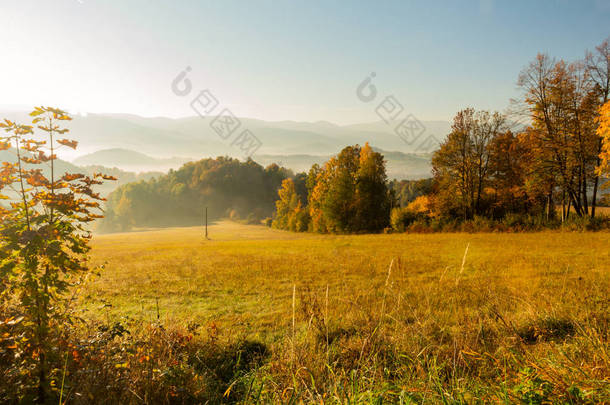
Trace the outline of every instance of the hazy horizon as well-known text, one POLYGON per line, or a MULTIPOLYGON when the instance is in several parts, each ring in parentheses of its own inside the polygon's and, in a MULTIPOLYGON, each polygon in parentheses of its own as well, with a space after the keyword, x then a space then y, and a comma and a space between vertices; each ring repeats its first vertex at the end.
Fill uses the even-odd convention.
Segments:
MULTIPOLYGON (((85 111, 65 110, 74 117, 87 117, 88 115, 107 116, 130 116, 147 119, 165 119, 172 120, 195 119, 201 119, 201 117, 195 114, 182 116, 154 115, 149 116, 136 113, 111 111, 105 112, 89 112, 85 111)), ((382 119, 378 117, 371 117, 371 120, 361 121, 350 123, 338 123, 331 120, 300 120, 286 119, 268 120, 250 116, 240 116, 238 118, 246 120, 262 121, 269 123, 285 123, 330 124, 339 127, 346 127, 382 123, 382 119)), ((29 113, 32 109, 40 104, 32 105, 18 105, 14 106, 6 105, 0 105, 0 112, 5 113, 29 113)), ((420 120, 423 122, 438 122, 449 123, 453 120, 449 119, 440 119, 420 120)))

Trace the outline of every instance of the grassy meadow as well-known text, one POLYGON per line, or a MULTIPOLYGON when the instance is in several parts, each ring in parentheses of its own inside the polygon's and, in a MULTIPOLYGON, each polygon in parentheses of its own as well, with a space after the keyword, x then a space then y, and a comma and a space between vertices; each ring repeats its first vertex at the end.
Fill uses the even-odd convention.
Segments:
POLYGON ((118 355, 133 386, 123 401, 141 402, 164 395, 164 401, 184 403, 192 402, 355 403, 595 403, 610 401, 609 301, 610 281, 610 233, 547 232, 543 233, 338 235, 298 234, 223 221, 209 227, 210 240, 205 240, 202 227, 178 228, 96 236, 93 241, 92 261, 106 266, 80 293, 85 318, 118 330, 111 338, 137 347, 136 354, 118 355), (145 360, 133 361, 141 351, 148 351, 145 360), (149 343, 159 335, 160 344, 149 343))

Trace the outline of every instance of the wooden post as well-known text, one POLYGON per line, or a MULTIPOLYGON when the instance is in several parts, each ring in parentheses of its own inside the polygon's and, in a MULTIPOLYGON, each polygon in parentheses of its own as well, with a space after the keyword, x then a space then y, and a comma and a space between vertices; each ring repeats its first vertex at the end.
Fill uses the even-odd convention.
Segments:
POLYGON ((207 240, 208 238, 208 220, 207 207, 205 207, 205 236, 207 240))

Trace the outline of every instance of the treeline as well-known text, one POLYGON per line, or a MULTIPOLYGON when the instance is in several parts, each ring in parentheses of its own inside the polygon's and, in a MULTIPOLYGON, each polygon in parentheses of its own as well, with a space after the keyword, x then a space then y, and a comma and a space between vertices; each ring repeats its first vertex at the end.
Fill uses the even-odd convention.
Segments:
POLYGON ((477 216, 499 220, 509 214, 541 215, 550 221, 559 215, 561 221, 565 221, 572 211, 578 217, 595 217, 603 169, 601 164, 603 139, 599 124, 603 117, 602 106, 607 103, 610 90, 610 44, 606 41, 593 53, 587 54, 585 60, 569 63, 541 54, 520 73, 518 81, 523 97, 514 104, 517 108, 515 112, 526 116, 530 124, 515 134, 508 129, 507 117, 497 113, 467 109, 459 112, 454 119, 451 132, 433 157, 434 191, 428 202, 429 210, 433 215, 469 220, 477 216))
POLYGON ((378 231, 390 223, 395 231, 416 230, 536 229, 559 226, 569 220, 594 228, 607 225, 607 220, 596 218, 600 189, 607 174, 610 154, 610 44, 606 40, 583 60, 570 63, 539 54, 519 75, 518 84, 523 93, 521 99, 514 102, 511 115, 468 108, 456 113, 450 133, 432 157, 433 179, 387 183, 383 156, 369 152, 369 147, 348 147, 321 168, 314 166, 308 175, 286 180, 280 192, 273 227, 295 231, 342 232, 378 231), (528 125, 515 125, 514 118, 526 118, 528 125), (307 195, 298 192, 300 182, 306 182, 307 195), (394 207, 389 214, 388 207, 394 207))
POLYGON ((173 226, 201 224, 206 206, 210 220, 226 217, 256 223, 272 214, 279 187, 284 179, 292 175, 290 171, 273 164, 265 168, 250 159, 244 162, 228 157, 220 157, 216 159, 206 159, 196 162, 189 162, 179 169, 149 180, 131 183, 121 186, 108 196, 105 217, 99 224, 98 231, 118 231, 141 227, 173 226))

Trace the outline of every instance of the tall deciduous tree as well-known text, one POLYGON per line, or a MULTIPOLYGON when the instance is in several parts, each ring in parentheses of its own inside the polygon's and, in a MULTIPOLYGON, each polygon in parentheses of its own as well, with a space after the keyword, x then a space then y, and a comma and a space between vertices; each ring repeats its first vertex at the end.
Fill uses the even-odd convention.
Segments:
MULTIPOLYGON (((578 216, 588 215, 589 211, 589 197, 588 192, 590 184, 596 182, 594 170, 599 148, 594 124, 595 110, 595 96, 591 83, 587 78, 587 72, 582 63, 567 64, 562 61, 556 61, 541 53, 533 62, 521 72, 518 82, 524 93, 523 100, 527 107, 531 120, 531 135, 535 137, 534 142, 540 152, 540 163, 548 167, 556 176, 557 187, 560 187, 564 218, 571 205, 578 216)), ((549 184, 551 194, 555 184, 549 184)))
POLYGON ((355 192, 356 204, 356 228, 360 230, 379 230, 389 226, 389 217, 391 206, 384 159, 380 153, 374 152, 368 143, 360 149, 359 166, 356 176, 356 188, 355 192))
POLYGON ((527 211, 539 202, 536 198, 538 193, 529 193, 526 184, 526 169, 530 150, 522 137, 518 136, 509 131, 497 135, 489 145, 490 163, 489 162, 490 186, 493 190, 492 205, 492 213, 493 218, 499 218, 510 212, 515 213, 522 213, 527 211))
POLYGON ((441 146, 439 150, 435 152, 432 159, 433 173, 439 186, 437 187, 441 194, 439 198, 449 204, 445 210, 458 210, 464 219, 472 218, 473 216, 482 214, 483 210, 482 202, 484 190, 489 184, 490 174, 490 146, 492 142, 503 130, 505 123, 505 117, 498 113, 492 113, 485 111, 477 111, 470 108, 458 112, 454 119, 451 132, 441 146))
MULTIPOLYGON (((585 66, 587 73, 587 78, 590 82, 596 97, 596 107, 599 108, 607 103, 610 97, 610 37, 601 43, 593 52, 588 52, 585 57, 585 66)), ((596 171, 593 188, 591 216, 595 216, 596 200, 598 192, 600 177, 600 172, 596 171)), ((597 156, 596 163, 598 167, 601 165, 602 149, 602 137, 597 140, 597 156)))

